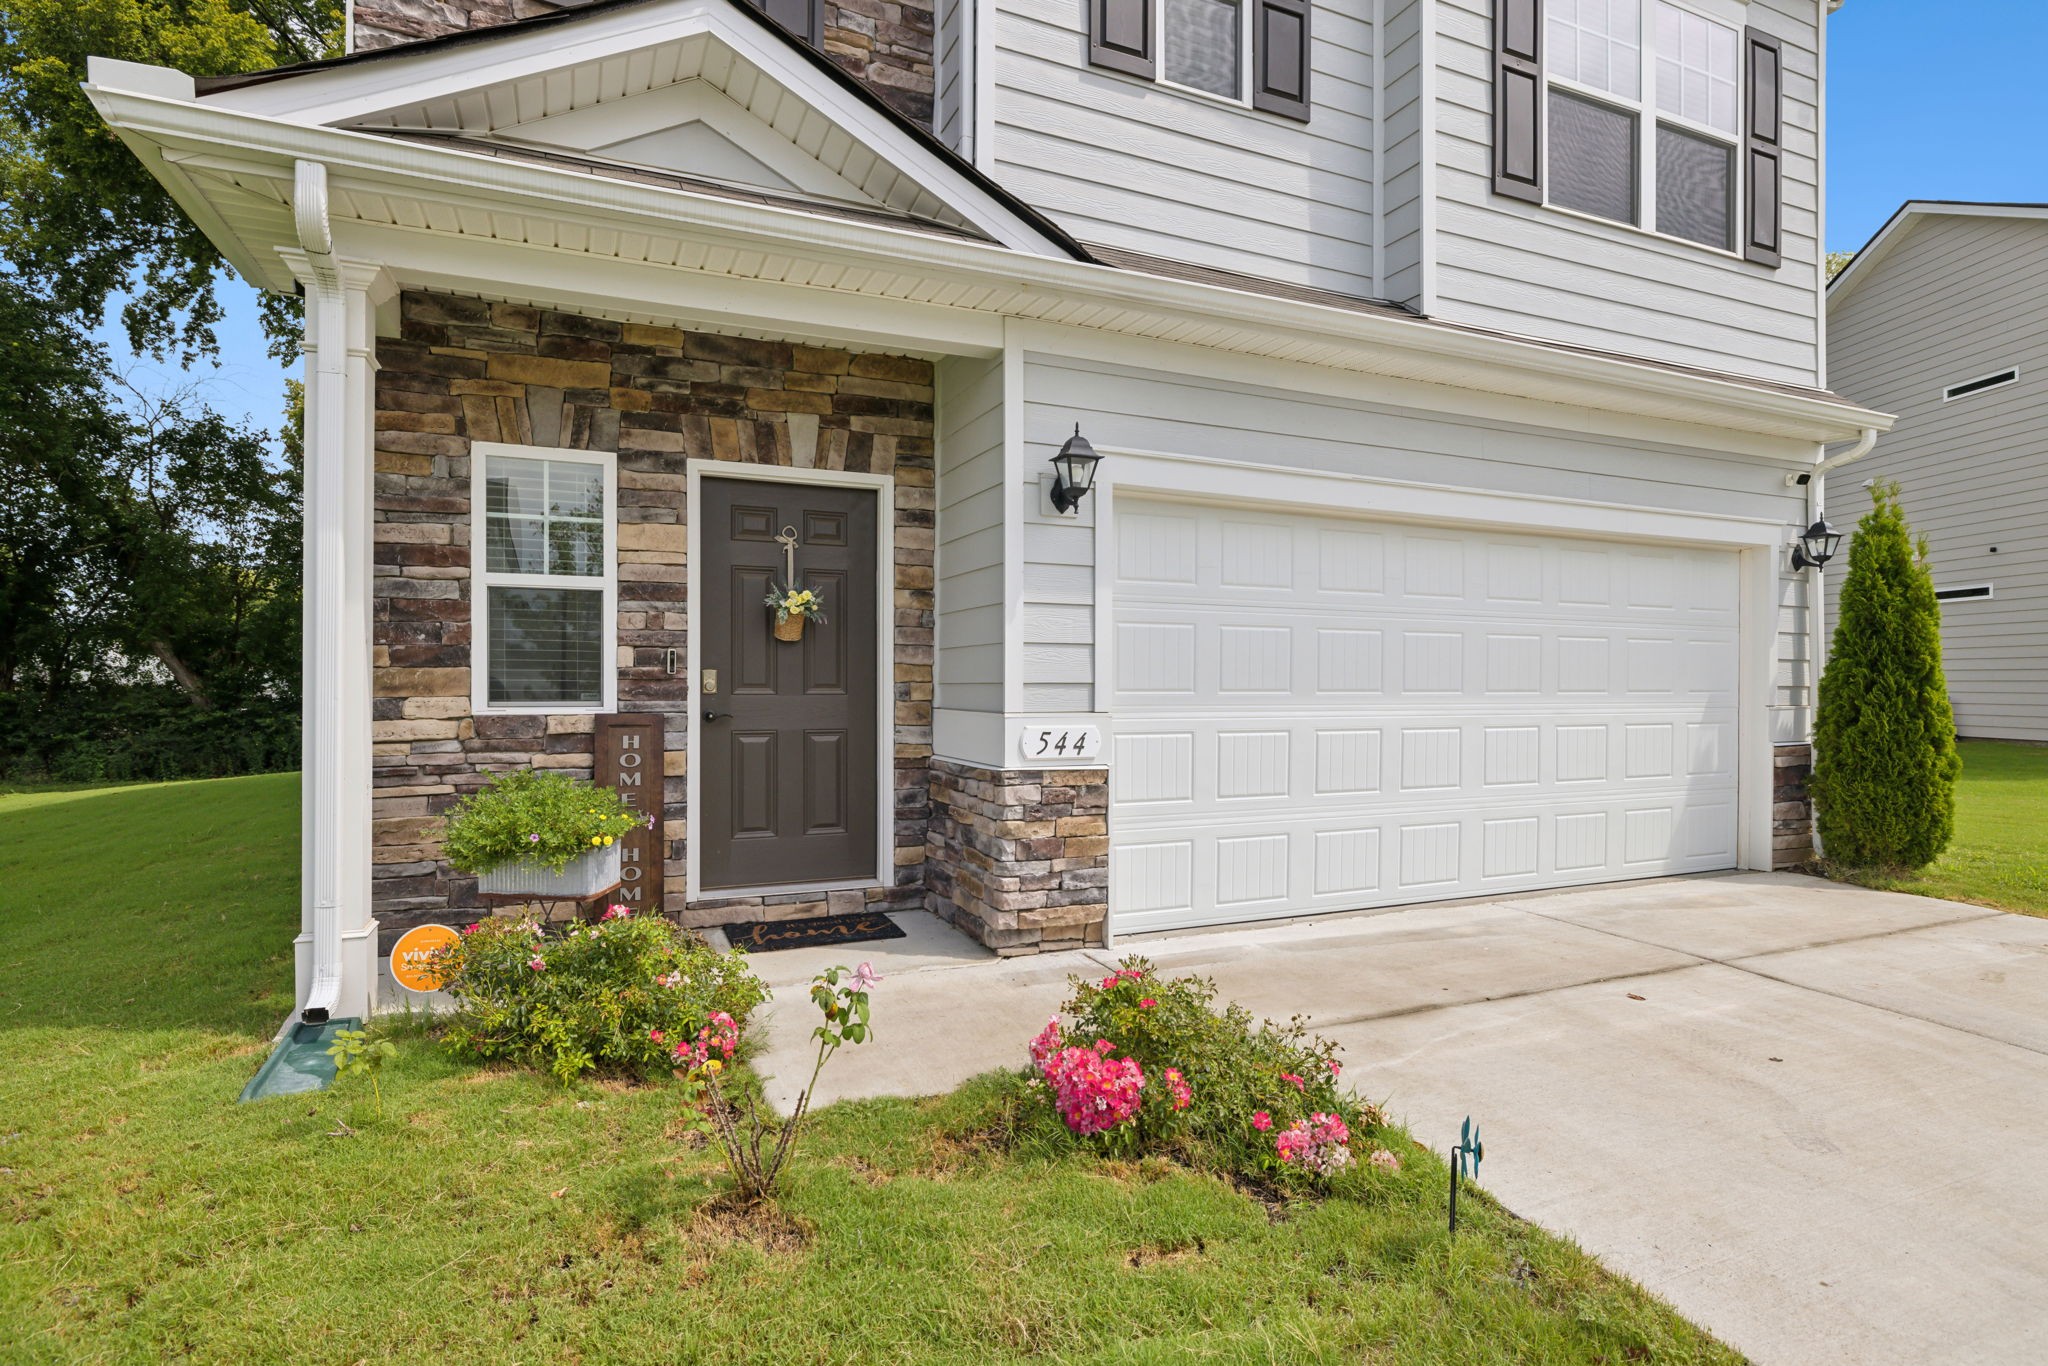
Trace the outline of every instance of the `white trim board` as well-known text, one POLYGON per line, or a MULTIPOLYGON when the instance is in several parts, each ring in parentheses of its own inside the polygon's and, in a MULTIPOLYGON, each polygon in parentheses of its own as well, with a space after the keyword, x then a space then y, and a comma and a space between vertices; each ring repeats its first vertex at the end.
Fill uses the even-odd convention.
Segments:
POLYGON ((895 479, 891 476, 836 470, 769 466, 726 459, 700 458, 688 461, 684 507, 687 526, 687 648, 688 720, 686 746, 685 905, 700 901, 801 891, 823 885, 806 881, 775 888, 713 889, 707 894, 700 881, 700 844, 694 824, 695 814, 701 810, 701 727, 705 700, 701 692, 702 517, 698 516, 704 478, 715 478, 874 490, 877 501, 876 556, 877 668, 877 828, 876 873, 873 882, 834 882, 833 889, 894 885, 895 696, 894 584, 895 479))

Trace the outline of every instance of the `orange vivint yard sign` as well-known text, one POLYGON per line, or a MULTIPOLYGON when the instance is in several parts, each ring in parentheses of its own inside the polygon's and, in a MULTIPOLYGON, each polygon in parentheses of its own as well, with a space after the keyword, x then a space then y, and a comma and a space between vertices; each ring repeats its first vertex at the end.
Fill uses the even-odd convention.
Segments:
POLYGON ((390 957, 392 976, 399 985, 411 991, 426 992, 438 989, 441 984, 436 956, 459 941, 459 934, 449 927, 435 924, 416 927, 406 932, 394 945, 390 957))

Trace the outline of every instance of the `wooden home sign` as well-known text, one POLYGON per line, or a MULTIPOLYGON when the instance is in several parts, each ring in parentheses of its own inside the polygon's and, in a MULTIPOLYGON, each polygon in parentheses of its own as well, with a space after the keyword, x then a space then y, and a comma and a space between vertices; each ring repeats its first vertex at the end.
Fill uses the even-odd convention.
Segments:
POLYGON ((663 822, 665 764, 664 719, 659 713, 598 715, 595 728, 596 753, 595 783, 615 788, 628 808, 653 816, 653 828, 639 827, 623 838, 619 901, 637 914, 662 914, 665 873, 663 822))

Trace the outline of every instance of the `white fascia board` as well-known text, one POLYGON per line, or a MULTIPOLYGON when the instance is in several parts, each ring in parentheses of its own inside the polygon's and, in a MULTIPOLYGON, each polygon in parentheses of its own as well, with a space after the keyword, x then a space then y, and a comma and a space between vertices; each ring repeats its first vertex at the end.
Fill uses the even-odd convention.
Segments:
POLYGON ((2048 219, 2048 204, 1948 203, 1937 201, 1907 201, 1829 284, 1825 301, 1830 309, 1847 297, 1876 266, 1926 219, 1939 216, 2020 219, 2048 219))
POLYGON ((202 97, 201 104, 302 124, 335 126, 376 115, 396 105, 414 105, 600 62, 614 62, 640 51, 701 38, 725 47, 960 213, 964 221, 1015 251, 1066 258, 1068 253, 867 104, 834 85, 799 54, 731 9, 726 0, 674 0, 662 8, 630 7, 526 32, 512 27, 486 41, 446 46, 219 91, 202 97))
POLYGON ((1851 440, 1867 428, 1890 430, 1892 417, 1850 404, 1748 385, 1739 378, 1697 374, 1515 338, 1058 258, 1026 255, 995 245, 633 183, 343 130, 299 125, 131 93, 88 89, 104 117, 118 128, 161 142, 197 143, 245 160, 253 154, 324 162, 337 179, 381 181, 414 196, 481 195, 500 209, 600 218, 608 227, 743 240, 746 249, 827 259, 899 277, 910 272, 946 285, 980 287, 1003 302, 990 310, 1022 317, 1083 301, 1120 307, 1161 324, 1236 329, 1275 345, 1343 349, 1348 367, 1545 401, 1638 411, 1711 425, 1826 442, 1851 440))

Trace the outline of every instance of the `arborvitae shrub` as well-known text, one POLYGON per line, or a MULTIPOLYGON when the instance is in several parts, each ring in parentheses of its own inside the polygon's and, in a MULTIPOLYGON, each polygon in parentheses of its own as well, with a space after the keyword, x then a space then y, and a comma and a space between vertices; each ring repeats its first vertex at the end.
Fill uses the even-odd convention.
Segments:
POLYGON ((1873 485, 1873 509, 1861 520, 1851 544, 1831 652, 1819 684, 1812 791, 1824 854, 1835 862, 1862 867, 1918 868, 1935 860, 1953 834, 1954 784, 1962 769, 1941 659, 1940 615, 1923 543, 1914 542, 1893 482, 1873 485))

